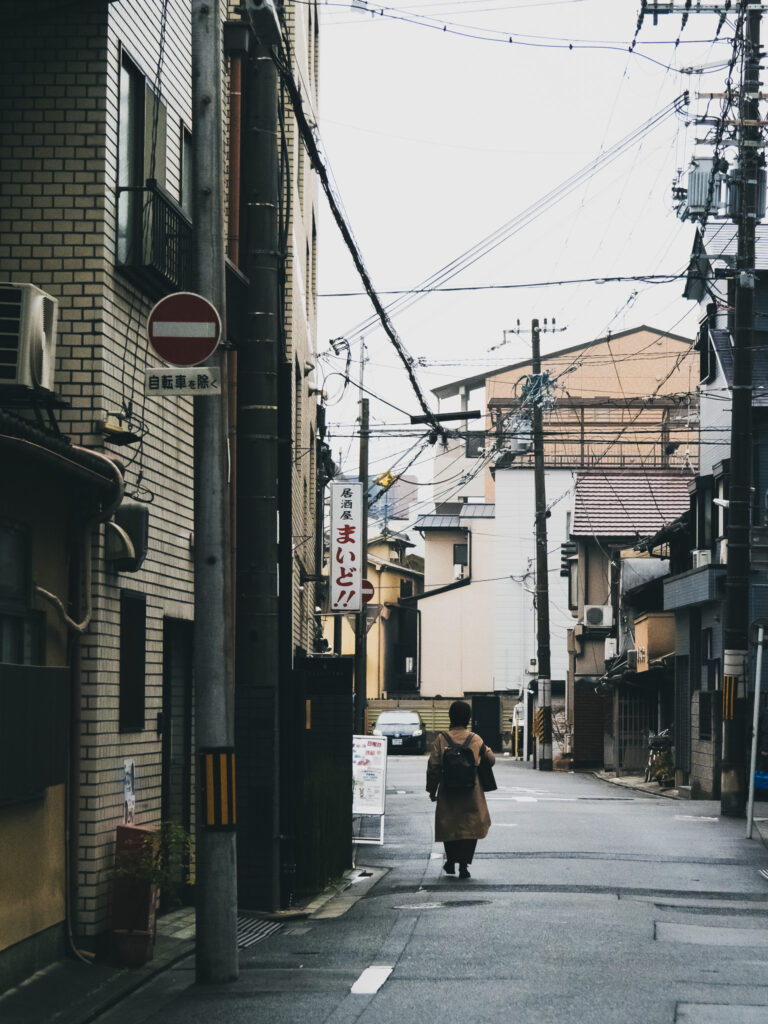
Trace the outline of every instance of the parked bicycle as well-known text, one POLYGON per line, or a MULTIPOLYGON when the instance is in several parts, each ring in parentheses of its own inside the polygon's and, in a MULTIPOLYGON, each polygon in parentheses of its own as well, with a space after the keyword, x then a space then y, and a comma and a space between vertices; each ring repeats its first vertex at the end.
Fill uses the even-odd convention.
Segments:
POLYGON ((671 754, 671 750, 673 742, 672 729, 668 728, 657 733, 649 732, 648 749, 648 759, 644 778, 645 782, 656 781, 661 782, 674 776, 674 771, 671 754))

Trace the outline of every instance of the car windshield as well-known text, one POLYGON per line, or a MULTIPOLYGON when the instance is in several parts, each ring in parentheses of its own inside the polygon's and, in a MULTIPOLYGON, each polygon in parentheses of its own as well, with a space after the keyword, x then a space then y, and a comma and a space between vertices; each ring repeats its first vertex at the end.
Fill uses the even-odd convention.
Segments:
POLYGON ((419 716, 413 712, 401 712, 394 711, 390 712, 383 712, 379 717, 377 724, 392 724, 396 723, 401 724, 405 723, 410 724, 417 724, 419 721, 419 716))

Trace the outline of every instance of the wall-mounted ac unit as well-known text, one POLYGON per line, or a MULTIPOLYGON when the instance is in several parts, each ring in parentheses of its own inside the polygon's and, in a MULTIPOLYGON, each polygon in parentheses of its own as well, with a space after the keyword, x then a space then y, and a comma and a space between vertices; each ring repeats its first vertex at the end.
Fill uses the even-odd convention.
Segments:
POLYGON ((695 569, 710 565, 712 561, 712 552, 708 549, 696 549, 692 551, 692 567, 695 569))
POLYGON ((54 391, 54 379, 58 301, 32 284, 0 283, 0 387, 8 385, 20 385, 30 389, 39 388, 54 391))
POLYGON ((583 623, 586 628, 601 629, 611 628, 613 623, 612 608, 610 605, 604 606, 586 605, 584 608, 583 623))

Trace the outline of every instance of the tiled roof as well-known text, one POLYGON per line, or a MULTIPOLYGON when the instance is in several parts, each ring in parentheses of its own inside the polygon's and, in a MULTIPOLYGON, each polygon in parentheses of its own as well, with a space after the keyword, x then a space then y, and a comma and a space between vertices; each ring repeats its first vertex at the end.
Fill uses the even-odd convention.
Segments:
POLYGON ((463 506, 458 514, 429 514, 420 516, 413 525, 413 529, 419 530, 430 529, 460 529, 466 526, 466 520, 479 518, 486 519, 495 517, 495 505, 491 503, 471 503, 463 506))
POLYGON ((413 529, 417 530, 432 529, 461 529, 461 520, 459 515, 446 515, 428 514, 419 517, 413 525, 413 529))
POLYGON ((675 520, 689 508, 689 482, 694 478, 690 472, 649 471, 591 471, 577 475, 571 535, 630 540, 656 533, 665 525, 675 520))
POLYGON ((464 506, 461 510, 460 514, 461 518, 495 518, 495 505, 492 503, 472 503, 464 506))

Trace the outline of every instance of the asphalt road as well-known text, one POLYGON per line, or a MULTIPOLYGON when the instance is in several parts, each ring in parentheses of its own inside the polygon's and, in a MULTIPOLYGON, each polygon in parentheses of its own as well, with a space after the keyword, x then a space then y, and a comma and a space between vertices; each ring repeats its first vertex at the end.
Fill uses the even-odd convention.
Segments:
MULTIPOLYGON (((390 756, 384 846, 359 849, 357 883, 311 919, 284 924, 280 932, 243 951, 240 980, 227 987, 190 987, 191 964, 162 976, 141 998, 127 1003, 113 1019, 161 1024, 235 1024, 257 1022, 323 1022, 327 1024, 409 1024, 417 1021, 600 1024, 766 1024, 768 1020, 768 892, 768 852, 759 840, 744 839, 744 822, 719 818, 719 804, 647 797, 580 774, 542 773, 504 759, 497 766, 498 792, 488 795, 493 823, 489 837, 479 844, 470 880, 460 881, 443 875, 441 849, 432 842, 433 808, 424 791, 425 757, 390 756)), ((757 804, 757 816, 768 816, 768 804, 757 804)))

